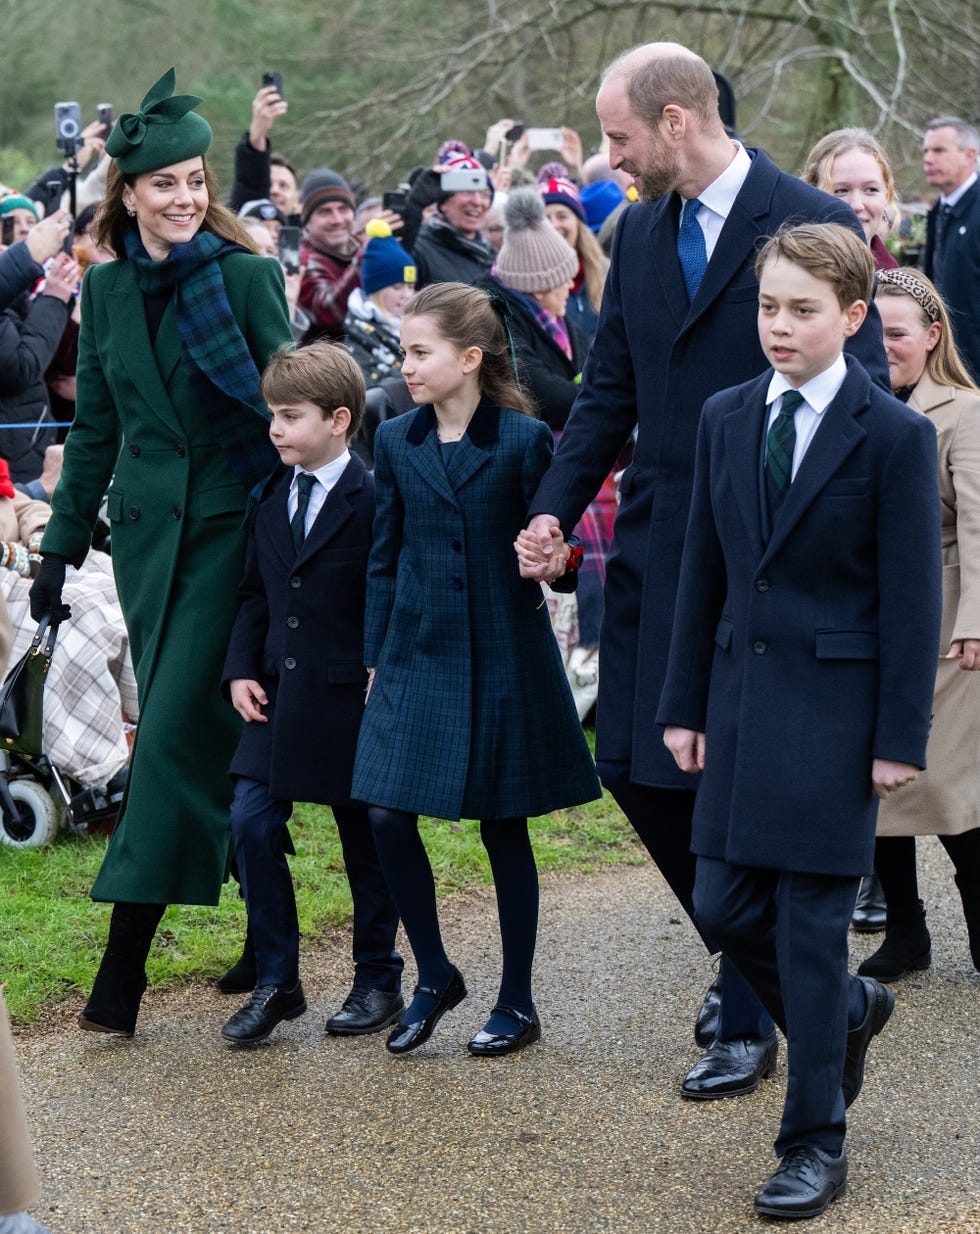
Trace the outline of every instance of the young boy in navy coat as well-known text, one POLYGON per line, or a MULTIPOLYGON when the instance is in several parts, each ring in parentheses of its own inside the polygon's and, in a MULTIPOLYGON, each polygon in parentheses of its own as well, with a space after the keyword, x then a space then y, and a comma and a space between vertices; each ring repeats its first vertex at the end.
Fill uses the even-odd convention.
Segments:
POLYGON ((241 606, 233 629, 222 681, 247 724, 230 769, 236 783, 229 821, 255 956, 256 986, 249 1001, 226 1022, 221 1035, 233 1045, 255 1045, 265 1040, 280 1021, 302 1015, 307 1005, 298 973, 299 943, 295 897, 285 853, 293 852, 286 824, 294 801, 330 804, 337 822, 353 901, 354 986, 342 1009, 326 1023, 328 1033, 355 1034, 378 1031, 395 1020, 404 1006, 400 991, 402 960, 394 948, 398 917, 379 867, 365 808, 350 801, 354 754, 364 703, 363 637, 366 573, 375 503, 373 479, 347 445, 362 421, 365 385, 356 361, 341 347, 323 342, 298 351, 286 346, 274 355, 262 378, 262 393, 273 415, 269 433, 284 465, 269 479, 260 499, 249 540, 241 606))
POLYGON ((874 980, 847 975, 847 931, 861 876, 872 868, 877 801, 914 779, 924 766, 940 627, 940 535, 935 430, 929 422, 877 388, 858 363, 841 355, 843 344, 862 324, 874 282, 871 252, 853 233, 832 223, 785 229, 768 242, 758 258, 760 339, 774 370, 706 401, 699 429, 695 476, 667 674, 658 712, 666 743, 682 771, 703 773, 694 812, 695 906, 698 923, 724 948, 787 1036, 789 1074, 782 1126, 775 1146, 781 1164, 754 1200, 758 1214, 787 1218, 815 1217, 846 1189, 845 1110, 861 1089, 867 1046, 892 1014, 894 995, 874 980))

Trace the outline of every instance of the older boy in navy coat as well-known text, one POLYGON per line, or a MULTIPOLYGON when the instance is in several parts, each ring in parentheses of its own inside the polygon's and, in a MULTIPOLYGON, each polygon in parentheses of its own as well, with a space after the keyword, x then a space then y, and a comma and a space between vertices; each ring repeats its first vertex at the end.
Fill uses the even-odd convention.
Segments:
POLYGON ((863 321, 874 278, 870 251, 849 230, 828 224, 799 226, 777 234, 760 253, 759 337, 775 371, 707 400, 699 429, 694 487, 667 671, 658 714, 666 744, 683 772, 703 772, 693 819, 696 920, 719 940, 788 1038, 787 1098, 776 1148, 781 1164, 755 1198, 757 1213, 786 1219, 816 1216, 846 1189, 845 1109, 860 1091, 868 1045, 890 1016, 895 998, 877 981, 847 976, 847 930, 861 875, 872 868, 877 800, 915 778, 925 762, 940 621, 940 523, 936 475, 936 436, 932 424, 874 386, 858 362, 841 357, 842 346, 863 321))
POLYGON ((403 960, 394 948, 398 917, 379 867, 365 808, 350 801, 353 760, 364 700, 363 638, 366 573, 374 510, 374 481, 347 445, 363 417, 364 382, 356 362, 342 348, 323 342, 298 351, 286 347, 275 354, 263 376, 262 391, 272 413, 270 435, 284 465, 265 485, 250 536, 241 607, 233 630, 224 671, 224 685, 247 724, 230 770, 235 782, 230 826, 255 955, 256 985, 249 1001, 225 1024, 221 1035, 234 1045, 253 1045, 265 1040, 281 1020, 295 1018, 307 1009, 298 973, 298 927, 294 894, 285 854, 293 851, 286 825, 294 800, 330 804, 337 822, 353 900, 354 986, 342 1009, 326 1023, 328 1032, 343 1034, 374 1032, 394 1021, 404 1006, 399 987, 403 960))

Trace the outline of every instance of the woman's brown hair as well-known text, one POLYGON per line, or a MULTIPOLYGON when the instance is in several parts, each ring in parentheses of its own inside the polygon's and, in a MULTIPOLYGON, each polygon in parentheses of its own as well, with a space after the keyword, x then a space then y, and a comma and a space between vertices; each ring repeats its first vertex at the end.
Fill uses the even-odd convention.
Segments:
POLYGON ((511 408, 529 416, 535 415, 531 402, 521 387, 515 372, 515 356, 510 336, 502 315, 507 309, 501 296, 499 312, 486 291, 459 282, 445 282, 428 285, 414 295, 404 311, 402 321, 419 316, 432 317, 441 336, 462 351, 475 346, 484 353, 478 377, 482 395, 497 405, 511 408))
MULTIPOLYGON (((134 224, 128 215, 123 200, 124 190, 135 183, 137 176, 126 176, 119 170, 115 160, 110 160, 106 181, 106 194, 97 214, 91 230, 97 244, 111 250, 116 256, 126 260, 125 237, 134 224)), ((257 249, 253 239, 231 211, 220 203, 218 180, 206 160, 202 159, 209 203, 201 229, 213 232, 222 239, 256 253, 257 249)))
POLYGON ((578 226, 575 247, 582 262, 585 286, 591 306, 597 313, 600 308, 605 281, 609 266, 609 262, 595 236, 583 220, 576 219, 578 226))

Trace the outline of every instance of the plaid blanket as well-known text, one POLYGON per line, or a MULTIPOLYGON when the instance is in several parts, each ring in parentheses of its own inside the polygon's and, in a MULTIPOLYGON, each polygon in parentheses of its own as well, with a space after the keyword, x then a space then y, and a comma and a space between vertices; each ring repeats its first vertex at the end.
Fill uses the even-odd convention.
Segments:
MULTIPOLYGON (((109 558, 103 553, 91 552, 79 570, 69 570, 63 597, 72 609, 72 618, 61 625, 44 692, 43 749, 55 766, 85 786, 104 785, 129 759, 123 716, 136 722, 139 712, 136 683, 129 652, 128 636, 117 597, 109 558)), ((31 581, 8 569, 0 569, 0 594, 6 600, 14 630, 11 665, 26 651, 36 628, 29 615, 29 593, 31 581)))

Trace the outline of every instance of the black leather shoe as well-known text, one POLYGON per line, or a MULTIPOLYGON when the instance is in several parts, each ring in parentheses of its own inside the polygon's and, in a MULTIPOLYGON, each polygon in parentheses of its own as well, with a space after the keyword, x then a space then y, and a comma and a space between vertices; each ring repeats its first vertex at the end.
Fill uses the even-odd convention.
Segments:
POLYGON ((325 1029, 331 1035, 360 1035, 373 1033, 393 1023, 404 1009, 404 1002, 400 991, 385 991, 377 988, 355 985, 339 1011, 326 1021, 325 1029))
POLYGON ((872 978, 862 976, 857 978, 864 986, 867 1000, 867 1013, 862 1024, 848 1032, 842 1086, 846 1106, 850 1106, 860 1093, 863 1082, 866 1056, 872 1038, 880 1032, 892 1014, 895 1001, 894 994, 884 985, 872 978))
POLYGON ((417 1021, 409 1022, 399 1021, 386 1041, 386 1047, 390 1052, 398 1054, 406 1053, 416 1048, 429 1039, 435 1026, 444 1014, 459 1004, 466 996, 467 992, 463 978, 459 970, 454 968, 453 976, 446 988, 440 991, 427 987, 416 986, 415 993, 422 993, 430 995, 438 1000, 435 1008, 429 1015, 417 1021))
POLYGON ((253 1046, 263 1043, 282 1020, 293 1020, 307 1011, 307 1003, 301 984, 298 980, 294 987, 274 986, 259 986, 254 989, 248 1002, 227 1021, 221 1031, 223 1038, 232 1045, 253 1046))
POLYGON ((501 1012, 513 1018, 520 1026, 518 1031, 511 1033, 490 1033, 482 1029, 468 1042, 467 1049, 473 1055, 479 1057, 495 1057, 513 1053, 539 1040, 541 1036, 540 1022, 536 1010, 529 1014, 510 1007, 496 1006, 494 1012, 501 1012))
POLYGON ((887 911, 885 895, 877 873, 863 877, 851 921, 851 925, 855 932, 864 933, 880 933, 886 929, 887 911))
POLYGON ((714 1040, 681 1083, 682 1097, 693 1099, 716 1099, 746 1094, 756 1090, 761 1079, 770 1077, 775 1070, 778 1051, 778 1039, 775 1031, 765 1038, 750 1037, 726 1041, 714 1040))
POLYGON ((912 911, 903 914, 904 919, 894 920, 888 926, 884 940, 880 947, 858 966, 857 972, 859 976, 867 976, 883 982, 894 982, 907 975, 910 971, 925 970, 931 966, 931 938, 925 921, 926 915, 923 903, 920 899, 912 911))
POLYGON ((716 1036, 720 1017, 721 999, 721 978, 720 973, 709 986, 695 1021, 694 1035, 696 1044, 703 1049, 710 1045, 716 1036))
POLYGON ((778 1167, 767 1182, 756 1194, 754 1204, 756 1213, 769 1217, 789 1219, 802 1219, 815 1217, 824 1212, 832 1202, 845 1194, 848 1168, 846 1155, 843 1150, 838 1158, 833 1157, 814 1146, 803 1145, 790 1148, 782 1158, 778 1167))

